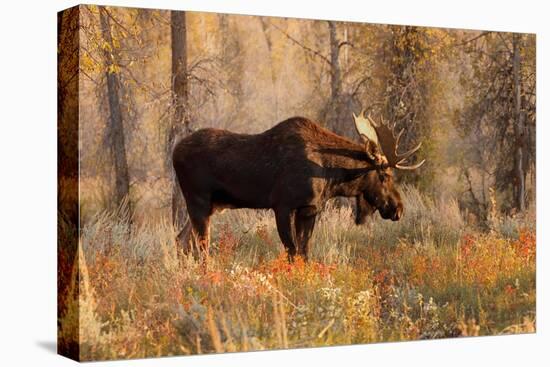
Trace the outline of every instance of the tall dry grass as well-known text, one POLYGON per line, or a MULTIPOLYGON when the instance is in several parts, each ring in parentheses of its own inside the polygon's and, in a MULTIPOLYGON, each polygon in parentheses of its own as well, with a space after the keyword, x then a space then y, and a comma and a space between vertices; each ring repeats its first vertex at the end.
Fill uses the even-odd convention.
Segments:
POLYGON ((430 200, 408 186, 404 190, 406 213, 400 222, 390 222, 375 218, 365 225, 355 226, 350 207, 329 204, 320 216, 314 233, 311 261, 306 264, 300 259, 288 265, 271 212, 244 210, 227 211, 213 217, 212 256, 206 268, 190 257, 179 253, 174 241, 175 231, 167 220, 130 222, 130 212, 123 208, 113 212, 102 212, 92 216, 83 229, 79 245, 78 292, 73 290, 61 322, 61 343, 71 341, 77 324, 81 360, 107 359, 257 350, 509 333, 531 332, 535 331, 535 253, 534 214, 513 218, 499 218, 490 233, 468 226, 462 219, 456 201, 430 200))

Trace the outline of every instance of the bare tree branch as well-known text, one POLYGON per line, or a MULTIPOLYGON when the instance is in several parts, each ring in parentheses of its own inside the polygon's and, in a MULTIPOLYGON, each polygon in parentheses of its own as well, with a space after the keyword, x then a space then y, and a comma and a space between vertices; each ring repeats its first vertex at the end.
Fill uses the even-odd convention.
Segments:
POLYGON ((331 61, 325 56, 318 51, 311 48, 305 45, 287 33, 282 29, 270 21, 269 24, 284 35, 287 38, 292 42, 307 51, 316 56, 320 58, 329 65, 331 65, 331 61))

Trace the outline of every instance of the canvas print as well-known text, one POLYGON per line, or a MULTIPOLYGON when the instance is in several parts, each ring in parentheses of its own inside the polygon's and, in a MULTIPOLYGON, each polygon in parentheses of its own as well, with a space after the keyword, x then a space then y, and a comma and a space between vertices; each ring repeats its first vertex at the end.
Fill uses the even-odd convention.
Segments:
POLYGON ((82 361, 237 352, 536 332, 536 197, 536 35, 530 34, 179 11, 82 5, 58 13, 58 353, 82 361))

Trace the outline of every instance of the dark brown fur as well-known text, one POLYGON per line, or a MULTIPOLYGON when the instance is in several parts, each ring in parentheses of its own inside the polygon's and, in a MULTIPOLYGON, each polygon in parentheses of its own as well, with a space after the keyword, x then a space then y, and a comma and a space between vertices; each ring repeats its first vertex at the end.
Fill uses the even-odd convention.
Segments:
POLYGON ((353 197, 357 199, 356 224, 364 223, 367 216, 378 210, 384 219, 399 220, 403 209, 399 193, 394 189, 391 169, 377 169, 367 156, 364 146, 337 135, 305 118, 296 117, 285 120, 267 131, 255 135, 239 134, 217 129, 202 129, 183 139, 175 146, 173 153, 173 165, 183 194, 185 198, 193 231, 197 238, 201 249, 207 253, 209 240, 209 218, 217 209, 236 208, 274 209, 278 233, 291 259, 297 253, 307 259, 309 242, 315 224, 316 216, 327 200, 336 196, 353 197))

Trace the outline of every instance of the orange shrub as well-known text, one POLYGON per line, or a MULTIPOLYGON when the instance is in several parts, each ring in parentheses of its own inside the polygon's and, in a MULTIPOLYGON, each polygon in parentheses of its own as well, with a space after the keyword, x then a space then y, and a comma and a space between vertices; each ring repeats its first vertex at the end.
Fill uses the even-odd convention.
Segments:
POLYGON ((518 240, 513 243, 513 246, 518 256, 527 262, 535 258, 536 254, 536 234, 526 229, 521 229, 518 240))

